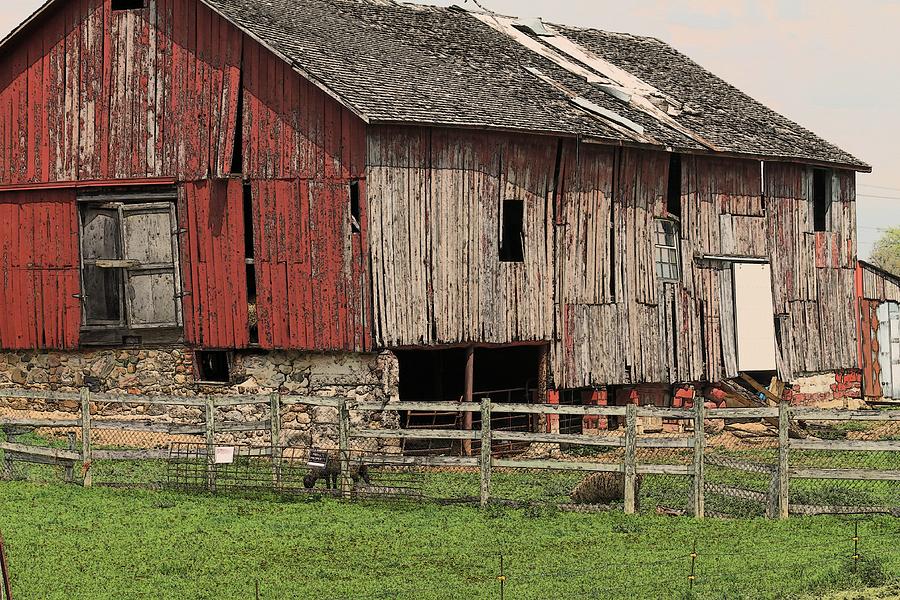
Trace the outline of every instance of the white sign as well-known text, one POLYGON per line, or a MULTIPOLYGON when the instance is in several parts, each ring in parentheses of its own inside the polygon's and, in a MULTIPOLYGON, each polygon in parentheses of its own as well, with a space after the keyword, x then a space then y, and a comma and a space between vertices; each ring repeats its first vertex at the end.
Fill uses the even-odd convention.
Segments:
POLYGON ((214 460, 215 464, 232 464, 234 461, 234 447, 217 446, 215 449, 215 453, 214 460))

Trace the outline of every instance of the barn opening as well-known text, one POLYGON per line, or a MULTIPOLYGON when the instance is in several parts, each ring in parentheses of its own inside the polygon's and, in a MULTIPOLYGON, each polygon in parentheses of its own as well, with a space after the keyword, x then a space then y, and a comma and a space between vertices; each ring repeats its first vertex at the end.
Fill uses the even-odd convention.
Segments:
POLYGON ((228 351, 198 351, 196 354, 196 360, 198 380, 202 382, 211 383, 229 383, 231 379, 230 374, 230 359, 228 351))
MULTIPOLYGON (((542 346, 535 345, 507 347, 423 349, 395 351, 400 365, 400 402, 427 401, 461 402, 465 400, 467 383, 466 366, 471 352, 473 368, 471 386, 473 402, 477 403, 487 396, 494 402, 507 403, 533 403, 537 398, 539 366, 541 362, 542 346)), ((409 411, 401 411, 401 425, 405 428, 460 430, 468 428, 467 414, 450 411, 409 411)), ((446 440, 405 440, 404 451, 430 453, 459 453, 463 451, 461 442, 446 440)), ((497 413, 492 416, 492 429, 508 431, 533 431, 536 424, 530 415, 497 413)), ((471 429, 481 429, 480 412, 471 413, 471 429)), ((495 444, 498 450, 502 451, 502 446, 495 444)))
POLYGON ((112 0, 111 5, 111 9, 114 11, 135 10, 147 8, 147 0, 112 0))
POLYGON ((524 200, 504 200, 502 204, 502 223, 500 253, 500 262, 524 262, 523 226, 524 222, 524 200))
POLYGON ((677 154, 670 154, 670 160, 668 178, 667 201, 667 212, 673 217, 680 218, 681 214, 682 178, 682 168, 681 155, 677 154))
POLYGON ((813 211, 814 231, 819 232, 828 231, 828 219, 831 200, 831 179, 829 170, 819 169, 813 169, 813 211))

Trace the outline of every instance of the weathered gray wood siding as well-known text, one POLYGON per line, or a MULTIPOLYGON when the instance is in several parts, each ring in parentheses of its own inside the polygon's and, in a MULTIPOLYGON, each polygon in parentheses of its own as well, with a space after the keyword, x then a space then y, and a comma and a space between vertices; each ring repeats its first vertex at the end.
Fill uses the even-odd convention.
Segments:
POLYGON ((502 343, 551 339, 553 324, 553 265, 551 200, 558 145, 555 138, 395 127, 372 129, 369 135, 367 179, 376 343, 385 347, 469 342, 502 343), (524 201, 524 263, 500 262, 501 208, 503 198, 524 201))
POLYGON ((680 282, 660 281, 655 270, 656 218, 666 218, 669 153, 558 140, 553 138, 421 128, 371 127, 368 140, 368 194, 376 344, 385 347, 473 343, 551 342, 553 383, 560 389, 647 382, 715 381, 736 375, 732 263, 703 256, 752 257, 772 262, 780 375, 789 381, 797 374, 857 366, 853 268, 856 258, 853 172, 835 172, 828 232, 813 232, 811 200, 812 170, 806 166, 768 163, 764 172, 759 161, 686 155, 682 158, 680 282), (502 199, 524 200, 524 263, 505 263, 498 260, 502 199))

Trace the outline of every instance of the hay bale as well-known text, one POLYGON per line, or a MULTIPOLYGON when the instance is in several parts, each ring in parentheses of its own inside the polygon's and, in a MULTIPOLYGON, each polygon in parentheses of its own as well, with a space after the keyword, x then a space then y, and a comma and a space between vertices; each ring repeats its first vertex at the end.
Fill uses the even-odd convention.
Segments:
MULTIPOLYGON (((616 501, 624 501, 625 478, 623 473, 613 472, 599 472, 587 475, 574 489, 570 496, 573 502, 580 504, 606 504, 616 501)), ((636 482, 636 497, 639 496, 642 480, 642 475, 637 475, 636 482)))

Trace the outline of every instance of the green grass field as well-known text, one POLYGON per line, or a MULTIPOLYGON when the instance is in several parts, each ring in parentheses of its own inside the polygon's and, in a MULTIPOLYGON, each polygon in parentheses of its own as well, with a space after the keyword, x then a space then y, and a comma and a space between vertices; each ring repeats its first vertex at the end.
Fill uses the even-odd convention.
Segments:
POLYGON ((620 513, 574 514, 545 510, 501 510, 427 504, 346 503, 330 500, 245 499, 131 490, 85 489, 57 484, 2 482, 0 486, 0 528, 7 540, 15 599, 153 599, 252 598, 271 599, 307 598, 462 599, 500 599, 499 574, 500 554, 504 555, 505 599, 651 598, 804 598, 879 585, 890 594, 900 575, 900 520, 883 517, 860 520, 862 559, 853 571, 852 550, 853 520, 833 518, 794 518, 785 522, 761 520, 705 521, 644 515, 631 518, 620 513), (693 592, 689 592, 690 554, 695 542, 698 554, 693 592))

